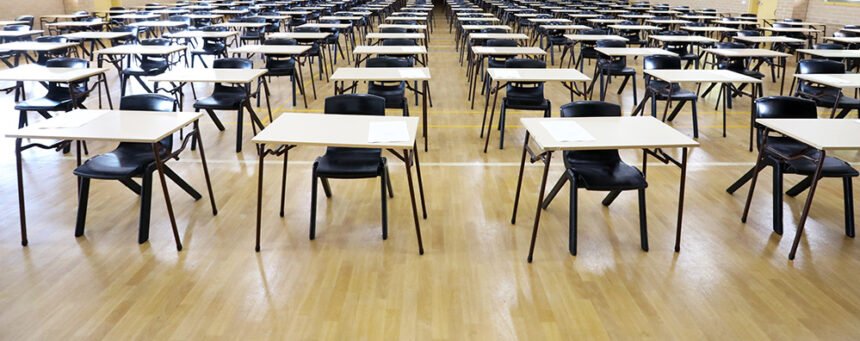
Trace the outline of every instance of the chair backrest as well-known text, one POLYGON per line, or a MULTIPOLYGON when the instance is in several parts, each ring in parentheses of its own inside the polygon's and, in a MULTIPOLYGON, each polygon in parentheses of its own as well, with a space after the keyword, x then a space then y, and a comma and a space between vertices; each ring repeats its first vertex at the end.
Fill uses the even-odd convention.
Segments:
POLYGON ((40 36, 35 39, 36 42, 41 42, 60 43, 65 43, 68 41, 66 37, 62 36, 40 36))
POLYGON ((379 96, 367 94, 346 94, 328 97, 325 99, 324 112, 328 114, 359 115, 368 115, 385 116, 385 99, 379 96))
POLYGON ((845 46, 841 44, 837 43, 819 43, 813 45, 813 49, 832 50, 841 50, 845 49, 845 46))
POLYGON ((3 27, 3 31, 26 31, 30 29, 30 26, 26 25, 8 25, 3 27))
POLYGON ((666 55, 653 55, 651 56, 646 56, 643 62, 644 69, 649 70, 672 69, 681 69, 681 61, 680 57, 676 56, 666 55))
POLYGON ((366 67, 410 67, 412 66, 410 61, 406 59, 402 58, 386 56, 380 56, 367 59, 366 63, 366 67))
MULTIPOLYGON (((798 97, 782 96, 770 96, 759 98, 755 102, 755 118, 772 119, 814 119, 818 118, 816 103, 814 101, 798 97)), ((756 124, 757 146, 760 147, 763 143, 764 137, 763 132, 764 128, 756 124)))
POLYGON ((416 46, 417 44, 415 40, 409 39, 386 39, 382 40, 382 45, 385 46, 416 46))
MULTIPOLYGON (((560 116, 564 118, 585 117, 621 117, 621 107, 616 104, 599 101, 579 101, 568 103, 560 107, 560 116)), ((594 150, 590 151, 568 151, 564 153, 566 161, 570 159, 585 161, 604 161, 608 163, 616 163, 620 161, 620 157, 617 150, 594 150)))
POLYGON ((846 71, 846 67, 844 63, 831 60, 817 59, 806 59, 798 61, 798 72, 801 74, 844 74, 846 71))
POLYGON ((833 36, 836 37, 857 37, 858 35, 857 33, 848 31, 840 30, 836 32, 834 32, 833 36))
MULTIPOLYGON (((89 77, 71 84, 50 82, 48 84, 48 92, 45 97, 56 99, 61 98, 68 98, 70 85, 74 94, 83 94, 89 89, 88 86, 89 77)), ((44 63, 46 67, 71 68, 89 68, 89 61, 84 59, 63 57, 48 60, 44 63)))
POLYGON ((596 43, 596 47, 616 48, 620 48, 627 47, 627 43, 625 41, 619 40, 603 39, 605 40, 598 40, 596 43))
POLYGON ((488 39, 485 44, 486 46, 497 47, 514 47, 518 46, 518 44, 516 40, 504 39, 488 39))
POLYGON ((381 28, 380 31, 382 33, 407 33, 407 29, 398 27, 384 27, 386 28, 381 28))
POLYGON ((34 21, 35 20, 34 16, 30 15, 23 15, 16 18, 15 21, 21 21, 26 22, 28 26, 33 27, 34 21))
POLYGON ((755 30, 742 30, 737 32, 737 35, 741 37, 753 37, 762 36, 762 32, 755 30))
POLYGON ((223 59, 218 59, 213 62, 213 68, 230 69, 253 69, 253 63, 251 60, 243 58, 221 58, 223 59))

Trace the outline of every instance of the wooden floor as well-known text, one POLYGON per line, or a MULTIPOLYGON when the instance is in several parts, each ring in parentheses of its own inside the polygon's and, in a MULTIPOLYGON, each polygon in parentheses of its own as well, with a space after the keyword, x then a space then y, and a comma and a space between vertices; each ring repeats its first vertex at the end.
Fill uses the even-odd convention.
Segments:
MULTIPOLYGON (((691 152, 682 252, 673 253, 679 171, 653 162, 649 168, 648 213, 651 252, 640 251, 636 197, 625 193, 609 208, 600 205, 602 193, 581 193, 579 256, 567 254, 567 196, 562 194, 543 216, 534 263, 525 262, 541 168, 528 167, 518 224, 509 224, 523 133, 517 118, 540 115, 534 112, 512 112, 507 131, 505 150, 498 150, 496 132, 486 155, 478 135, 482 112, 468 109, 464 67, 460 66, 443 16, 438 11, 430 46, 434 106, 430 113, 430 151, 421 155, 430 218, 422 222, 426 254, 418 256, 403 165, 389 157, 396 197, 389 204, 391 234, 386 242, 380 238, 378 180, 335 181, 333 199, 320 199, 317 240, 308 241, 310 165, 323 148, 302 148, 291 154, 286 217, 277 217, 279 177, 266 177, 262 252, 254 252, 256 161, 248 123, 244 153, 234 154, 235 114, 221 113, 228 130, 220 133, 207 117, 201 122, 220 215, 212 217, 207 199, 194 202, 171 183, 172 195, 185 250, 176 252, 160 191, 155 191, 151 242, 137 245, 138 198, 117 182, 94 181, 85 237, 73 237, 76 204, 73 156, 44 151, 27 151, 24 164, 30 231, 30 247, 20 247, 12 139, 0 141, 0 339, 275 339, 308 340, 448 339, 452 340, 543 339, 859 339, 860 329, 860 244, 844 235, 840 182, 823 180, 796 261, 786 260, 804 196, 785 199, 786 233, 782 237, 771 232, 770 171, 765 171, 747 224, 739 222, 746 188, 731 196, 724 189, 751 166, 755 154, 746 151, 750 101, 741 99, 729 114, 728 138, 722 138, 715 94, 700 101, 701 147, 691 152)), ((318 83, 318 96, 309 109, 291 107, 288 79, 273 81, 276 111, 321 112, 323 98, 333 94, 332 83, 318 83)), ((171 166, 199 189, 204 185, 197 152, 187 152, 171 166)), ((1 97, 0 127, 7 132, 17 119, 10 96, 1 97)), ((546 86, 555 112, 568 101, 567 92, 556 83, 546 86)), ((607 100, 631 109, 632 90, 610 95, 607 100)), ((689 108, 672 125, 691 135, 689 108)), ((109 150, 113 144, 90 143, 91 154, 109 150)), ((269 175, 281 170, 279 159, 265 164, 269 175)), ((550 170, 551 182, 561 174, 561 161, 550 170)), ((639 153, 623 153, 625 160, 638 164, 639 153)), ((838 154, 851 162, 860 159, 854 152, 838 154)), ((766 94, 778 93, 778 86, 767 82, 766 94)), ((198 84, 198 94, 209 94, 211 87, 198 84)), ((110 73, 117 98, 116 73, 110 73)))

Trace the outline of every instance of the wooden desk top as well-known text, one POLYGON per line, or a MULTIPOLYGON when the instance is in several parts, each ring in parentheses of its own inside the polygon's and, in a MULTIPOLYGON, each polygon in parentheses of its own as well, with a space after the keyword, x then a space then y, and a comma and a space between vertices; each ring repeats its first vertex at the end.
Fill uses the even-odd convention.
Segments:
POLYGON ((226 38, 237 35, 240 33, 237 31, 226 31, 218 32, 214 31, 210 32, 206 31, 180 31, 182 32, 170 33, 165 33, 163 37, 170 38, 226 38))
POLYGON ((60 49, 73 47, 79 45, 76 43, 65 43, 43 42, 12 42, 8 43, 0 44, 0 51, 48 51, 60 49))
POLYGON ((540 148, 545 151, 566 150, 636 149, 649 148, 666 148, 697 147, 699 143, 673 128, 650 116, 640 116, 632 117, 619 117, 558 118, 544 118, 524 117, 519 120, 540 148), (574 121, 595 139, 588 141, 557 141, 544 126, 544 121, 548 124, 556 124, 567 121, 574 121))
POLYGON ((739 29, 727 27, 716 26, 706 27, 688 26, 684 26, 680 29, 692 32, 738 32, 739 29))
POLYGON ((791 54, 770 50, 764 49, 716 49, 711 48, 703 50, 705 51, 719 56, 728 57, 790 57, 791 54))
POLYGON ((644 70, 644 73, 667 82, 674 83, 762 83, 762 80, 747 76, 742 74, 727 70, 693 69, 695 70, 644 70))
POLYGON ((605 55, 614 57, 631 56, 639 56, 662 55, 666 55, 677 56, 677 54, 673 52, 659 48, 648 48, 626 47, 610 48, 600 47, 596 47, 595 50, 600 53, 605 55))
POLYGON ((543 55, 547 53, 544 50, 538 47, 499 47, 477 46, 472 46, 472 52, 477 55, 511 55, 509 56, 518 55, 543 55))
POLYGON ((146 80, 153 82, 189 82, 212 83, 234 83, 238 84, 245 83, 250 83, 266 73, 267 69, 225 69, 203 68, 184 68, 169 70, 163 74, 146 78, 146 80))
POLYGON ((6 137, 24 138, 74 140, 119 141, 124 142, 155 143, 170 135, 201 117, 203 113, 193 112, 162 112, 107 110, 75 110, 50 119, 38 122, 29 126, 7 134, 6 137))
POLYGON ((42 30, 29 30, 25 31, 0 31, 0 37, 4 38, 11 37, 19 37, 35 35, 44 33, 44 31, 42 30))
POLYGON ((691 22, 687 20, 673 19, 647 19, 644 21, 656 24, 687 24, 691 22))
POLYGON ((278 32, 267 35, 267 39, 310 39, 315 40, 324 39, 333 34, 330 32, 278 32))
POLYGON ((795 74, 794 77, 800 79, 836 88, 860 88, 860 74, 847 73, 845 74, 795 74))
POLYGON ((573 41, 589 41, 610 40, 615 40, 628 41, 628 39, 617 35, 581 35, 577 34, 575 35, 564 35, 564 37, 573 41))
POLYGON ((798 49, 797 52, 798 53, 806 54, 826 58, 860 58, 860 50, 837 50, 815 49, 798 49))
POLYGON ((609 25, 608 27, 613 29, 620 30, 662 30, 662 28, 657 26, 647 25, 609 25))
POLYGON ((237 47, 229 48, 227 53, 257 53, 275 55, 297 55, 302 54, 311 49, 311 46, 305 45, 244 45, 237 47))
POLYGON ((283 113, 251 140, 256 144, 328 146, 335 147, 373 148, 413 149, 419 121, 418 117, 353 115, 316 114, 283 113), (409 141, 397 142, 373 143, 368 142, 371 122, 402 122, 406 123, 409 141))
POLYGON ((224 23, 220 23, 213 25, 216 26, 220 27, 239 28, 261 28, 268 25, 268 23, 263 23, 241 22, 222 22, 224 23))
POLYGON ((78 32, 61 35, 71 40, 100 39, 113 39, 120 38, 133 35, 131 32, 83 32, 78 32))
POLYGON ((426 35, 419 33, 386 33, 370 32, 372 33, 367 33, 366 38, 368 40, 393 39, 424 39, 426 35))
POLYGON ((860 121, 849 119, 757 119, 756 123, 767 127, 775 131, 799 141, 819 150, 853 150, 860 149, 860 121))
POLYGON ((150 55, 162 55, 174 53, 188 49, 183 45, 155 46, 129 45, 118 45, 120 46, 109 47, 95 52, 98 54, 121 55, 131 54, 150 55))
MULTIPOLYGON (((422 25, 418 24, 414 25, 406 24, 381 24, 377 27, 381 29, 384 28, 401 28, 405 29, 422 30, 426 30, 426 25, 422 25)), ((479 26, 481 25, 477 25, 475 26, 479 26)), ((465 24, 464 27, 465 29, 465 24)), ((491 27, 493 26, 488 26, 491 27)))
MULTIPOLYGON (((509 31, 513 31, 512 27, 505 25, 463 25, 461 28, 466 31, 474 31, 488 29, 503 29, 509 31)), ((384 25, 379 25, 382 26, 384 25)))
POLYGON ((719 41, 708 37, 691 35, 692 36, 684 36, 662 35, 650 35, 648 38, 663 42, 678 42, 701 43, 715 43, 719 41))
POLYGON ((503 82, 509 81, 522 82, 566 82, 589 81, 592 79, 578 70, 567 68, 563 69, 531 68, 489 68, 487 70, 492 80, 503 82))
POLYGON ((167 21, 139 21, 141 22, 136 22, 129 24, 129 26, 144 27, 175 27, 187 25, 183 22, 167 21))
POLYGON ((803 27, 792 27, 788 28, 776 27, 759 27, 758 29, 766 31, 774 32, 779 33, 806 33, 821 32, 821 30, 811 28, 803 27))
POLYGON ((737 36, 733 37, 733 39, 739 41, 753 43, 805 43, 805 40, 783 36, 743 36, 745 37, 737 36))
POLYGON ((860 37, 824 37, 823 39, 837 42, 847 44, 855 44, 860 43, 860 37))
POLYGON ((425 46, 389 46, 371 45, 373 46, 365 45, 359 45, 361 46, 356 46, 353 52, 355 54, 401 54, 408 55, 427 54, 427 50, 425 46))
POLYGON ((87 78, 107 72, 108 68, 50 68, 34 64, 27 64, 8 69, 0 70, 0 80, 5 81, 29 81, 52 82, 71 82, 87 78))
POLYGON ((528 35, 521 33, 469 33, 469 39, 494 39, 517 40, 525 40, 529 39, 528 35))
POLYGON ((368 68, 338 67, 329 79, 339 81, 347 80, 352 81, 411 81, 415 80, 420 81, 431 79, 430 68, 400 68, 396 67, 388 68, 368 68))
POLYGON ((48 22, 47 26, 54 27, 90 27, 107 25, 109 22, 97 21, 90 22, 70 21, 61 21, 63 22, 49 23, 48 22))

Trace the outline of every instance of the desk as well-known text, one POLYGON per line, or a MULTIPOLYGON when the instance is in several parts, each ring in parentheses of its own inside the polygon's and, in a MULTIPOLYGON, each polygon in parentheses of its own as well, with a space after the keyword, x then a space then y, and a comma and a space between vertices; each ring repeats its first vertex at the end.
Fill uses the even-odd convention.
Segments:
MULTIPOLYGON (((821 178, 824 161, 827 151, 850 150, 860 149, 860 124, 854 121, 823 119, 757 119, 755 123, 764 127, 764 136, 773 131, 796 140, 810 147, 819 151, 818 159, 814 160, 816 167, 798 223, 797 230, 788 259, 793 260, 795 256, 808 216, 819 179, 821 178)), ((758 172, 753 172, 752 181, 741 221, 746 221, 757 179, 758 172)), ((766 150, 775 155, 783 155, 779 150, 769 149, 768 140, 766 136, 760 148, 759 154, 755 168, 762 164, 766 150)), ((785 155, 784 158, 803 157, 798 155, 785 155)))
POLYGON ((578 150, 643 149, 643 171, 646 175, 647 158, 649 154, 665 164, 671 163, 681 168, 676 235, 674 250, 679 253, 680 246, 688 153, 688 148, 699 146, 697 142, 654 118, 650 117, 589 117, 587 118, 521 118, 520 120, 526 130, 512 215, 511 223, 515 224, 525 165, 526 155, 530 156, 529 161, 533 163, 540 160, 544 162, 544 166, 535 216, 528 258, 528 262, 532 262, 535 243, 539 225, 552 154, 557 151, 578 150), (573 120, 595 138, 591 141, 563 142, 555 140, 544 127, 544 122, 562 122, 562 120, 573 120), (676 160, 665 152, 665 148, 681 148, 681 161, 676 160), (537 146, 533 149, 530 144, 531 139, 537 146))
MULTIPOLYGON (((123 56, 140 55, 169 55, 186 51, 187 47, 183 45, 153 46, 131 45, 121 45, 102 49, 96 52, 99 58, 97 59, 99 68, 102 66, 104 61, 107 61, 115 66, 119 74, 122 72, 122 62, 123 56), (117 58, 113 58, 113 56, 120 56, 117 58)), ((131 63, 131 58, 128 58, 128 63, 131 63)))
POLYGON ((42 30, 28 30, 24 31, 0 31, 0 43, 10 38, 18 38, 29 37, 41 34, 45 32, 42 30))
POLYGON ((333 34, 330 32, 279 32, 277 33, 272 33, 267 36, 267 39, 295 39, 318 40, 325 39, 333 34))
POLYGON ((405 29, 411 31, 422 31, 425 36, 425 41, 429 42, 430 38, 429 32, 427 29, 427 25, 409 24, 381 24, 377 27, 381 30, 385 28, 400 28, 405 29))
POLYGON ((162 37, 173 39, 197 39, 199 38, 204 39, 208 38, 213 39, 226 39, 235 36, 239 34, 239 32, 235 31, 182 31, 181 32, 169 33, 165 33, 162 37))
POLYGON ((834 41, 838 43, 849 44, 860 44, 860 37, 824 37, 823 39, 825 40, 834 41))
POLYGON ((430 96, 429 82, 431 78, 430 68, 348 68, 341 67, 336 69, 331 78, 335 83, 334 88, 335 95, 343 94, 358 87, 358 83, 362 81, 368 82, 373 81, 401 81, 405 82, 407 88, 415 94, 416 106, 417 104, 417 96, 421 94, 422 100, 422 135, 424 138, 424 150, 428 152, 428 100, 430 96), (417 85, 419 81, 422 83, 420 90, 417 85), (349 86, 345 86, 347 81, 353 83, 349 86), (414 85, 410 85, 412 81, 414 85))
MULTIPOLYGON (((98 76, 98 80, 96 83, 99 99, 99 106, 102 107, 101 86, 104 85, 107 99, 110 108, 113 109, 110 92, 105 73, 107 72, 107 68, 68 68, 52 67, 50 68, 34 64, 27 64, 8 69, 0 70, 0 81, 6 81, 15 82, 16 102, 19 97, 23 100, 26 93, 24 87, 24 82, 51 82, 71 84, 94 76, 98 76)), ((27 117, 19 117, 19 127, 23 127, 27 117)), ((75 94, 71 92, 72 87, 68 87, 70 98, 75 98, 75 94)))
POLYGON ((78 43, 66 43, 44 42, 39 42, 21 41, 19 42, 12 42, 0 44, 0 51, 9 51, 15 54, 14 66, 19 65, 20 58, 22 55, 28 60, 33 63, 37 61, 26 52, 45 52, 76 47, 78 43))
MULTIPOLYGON (((58 117, 36 123, 5 135, 16 139, 15 150, 20 222, 22 245, 28 246, 22 164, 22 152, 34 147, 42 149, 60 149, 68 146, 76 140, 77 164, 81 164, 80 142, 88 140, 145 143, 152 144, 156 167, 160 180, 177 249, 181 251, 182 247, 167 186, 164 162, 179 155, 183 150, 190 137, 200 141, 198 121, 201 114, 192 112, 155 112, 96 110, 75 110, 62 116, 81 115, 93 115, 94 118, 75 127, 46 127, 62 117, 58 117), (193 123, 193 131, 187 134, 178 150, 172 151, 164 158, 159 141, 193 123), (62 140, 50 145, 45 145, 37 143, 23 144, 23 139, 57 139, 62 140)), ((200 154, 213 214, 218 214, 212 190, 202 142, 200 142, 200 154)), ((141 237, 148 237, 149 222, 141 220, 141 237)), ((76 231, 76 236, 83 235, 83 226, 79 225, 76 231)), ((141 242, 145 242, 147 238, 142 238, 141 242)))
POLYGON ((752 69, 757 71, 762 64, 764 58, 779 58, 782 71, 780 78, 781 80, 780 93, 783 93, 785 80, 786 59, 792 55, 782 52, 764 49, 758 49, 752 48, 750 49, 705 49, 704 51, 719 57, 730 58, 740 58, 759 59, 758 64, 754 66, 750 65, 752 69))
POLYGON ((89 56, 90 60, 92 61, 94 57, 94 53, 97 45, 101 48, 107 48, 101 40, 109 40, 132 36, 132 32, 90 32, 85 31, 81 32, 78 32, 62 35, 69 40, 75 41, 90 42, 90 46, 89 51, 86 46, 83 42, 80 46, 83 51, 84 55, 89 56))
MULTIPOLYGON (((795 78, 835 88, 844 89, 855 89, 860 88, 860 74, 844 73, 846 74, 794 74, 795 78)), ((836 110, 842 95, 841 91, 835 98, 834 106, 831 111, 831 118, 844 118, 849 111, 846 111, 844 114, 836 115, 836 110)))
POLYGON ((259 153, 256 224, 256 251, 260 252, 260 241, 264 164, 264 160, 267 155, 283 156, 284 162, 282 178, 280 216, 284 217, 284 196, 286 188, 287 164, 290 149, 300 146, 318 146, 364 148, 385 148, 399 159, 404 161, 412 206, 412 210, 420 254, 424 253, 412 175, 412 166, 414 161, 424 220, 427 216, 424 200, 423 183, 415 140, 417 134, 418 118, 414 117, 316 114, 303 114, 283 113, 266 128, 253 138, 253 142, 257 144, 259 153), (406 122, 410 140, 406 142, 368 143, 368 139, 370 122, 397 122, 406 122), (277 149, 269 149, 266 145, 277 145, 277 149))
MULTIPOLYGON (((490 121, 487 128, 484 150, 485 154, 488 148, 488 144, 493 126, 492 124, 499 91, 504 88, 510 83, 515 82, 559 82, 569 91, 571 101, 574 101, 574 94, 579 95, 585 99, 587 90, 587 82, 592 79, 575 69, 565 68, 567 69, 524 68, 500 69, 494 68, 487 68, 489 78, 488 85, 495 81, 496 85, 485 92, 485 104, 482 123, 481 134, 483 138, 484 130, 484 123, 486 119, 490 93, 494 94, 492 109, 490 112, 490 121), (579 91, 576 87, 575 82, 583 82, 583 90, 579 91)), ((502 129, 500 139, 500 149, 502 146, 502 142, 504 138, 504 129, 502 129)))
POLYGON ((467 72, 467 77, 469 78, 470 90, 468 95, 471 101, 471 109, 473 109, 476 95, 476 88, 478 79, 478 75, 482 73, 484 66, 484 59, 488 57, 497 56, 506 56, 510 57, 519 56, 531 56, 543 58, 546 54, 544 50, 538 47, 499 47, 477 46, 471 46, 471 56, 474 56, 468 59, 467 72))
MULTIPOLYGON (((761 80, 728 70, 711 70, 698 69, 694 70, 645 70, 644 73, 668 83, 670 88, 672 84, 689 83, 719 83, 723 88, 724 92, 722 105, 723 123, 723 137, 726 137, 726 110, 729 105, 730 91, 732 83, 743 83, 752 85, 750 115, 751 113, 750 140, 750 152, 752 149, 752 133, 753 135, 752 121, 755 111, 755 100, 758 92, 758 88, 763 84, 761 80)), ((644 104, 650 96, 650 92, 646 92, 646 96, 640 104, 644 104)), ((633 111, 632 116, 634 116, 638 113, 642 106, 641 105, 633 111)), ((694 129, 697 129, 697 122, 694 121, 694 129)), ((668 102, 665 110, 668 110, 669 104, 668 102)), ((697 133, 694 137, 698 138, 697 133)), ((666 113, 664 110, 664 118, 666 113)))
MULTIPOLYGON (((183 87, 188 83, 219 83, 244 84, 246 92, 245 108, 249 113, 252 123, 252 128, 256 134, 257 128, 262 130, 264 126, 251 105, 251 98, 260 96, 259 82, 256 92, 251 93, 251 85, 259 79, 268 94, 268 84, 263 77, 268 70, 263 69, 233 69, 193 68, 191 69, 174 69, 153 77, 149 77, 145 79, 154 83, 153 92, 157 93, 160 89, 176 97, 182 107, 184 103, 184 96, 183 87), (173 88, 162 88, 158 87, 158 82, 169 82, 173 88)), ((237 121, 237 130, 236 153, 241 152, 242 148, 243 121, 241 108, 237 121)), ((223 131, 224 127, 212 112, 208 112, 219 130, 223 131)), ((271 120, 271 106, 267 95, 266 100, 271 120)))
POLYGON ((355 66, 357 67, 372 55, 387 55, 410 56, 415 56, 417 62, 426 67, 429 61, 427 58, 427 50, 425 46, 391 46, 369 45, 361 45, 354 48, 353 53, 355 57, 355 66))
POLYGON ((381 41, 387 39, 407 39, 416 40, 418 44, 426 47, 428 45, 424 40, 424 35, 420 33, 383 33, 371 32, 366 34, 365 39, 374 46, 374 41, 381 41))

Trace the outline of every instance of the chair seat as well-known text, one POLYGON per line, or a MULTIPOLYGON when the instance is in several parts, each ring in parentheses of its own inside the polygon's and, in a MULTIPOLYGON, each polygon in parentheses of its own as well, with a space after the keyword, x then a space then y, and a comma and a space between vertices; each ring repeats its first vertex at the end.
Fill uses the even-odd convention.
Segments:
POLYGON ((565 151, 565 163, 567 168, 572 170, 576 177, 578 187, 598 191, 627 190, 647 188, 647 183, 644 176, 640 170, 623 162, 614 162, 608 163, 601 161, 593 161, 572 159, 569 153, 565 151))
MULTIPOLYGON (((818 158, 820 154, 819 151, 811 149, 806 145, 788 137, 768 137, 767 143, 769 148, 774 150, 781 155, 792 156, 802 153, 814 159, 818 158)), ((823 177, 855 177, 860 175, 856 170, 847 163, 837 158, 831 157, 826 157, 823 165, 822 174, 823 177)), ((802 158, 796 160, 782 161, 783 167, 783 171, 786 173, 804 175, 813 175, 817 166, 815 162, 811 160, 802 158)))
MULTIPOLYGON (((841 91, 838 89, 832 89, 828 88, 822 89, 816 89, 807 87, 806 91, 799 93, 800 97, 809 99, 815 101, 817 106, 828 107, 835 107, 837 94, 841 91)), ((842 95, 839 98, 839 102, 837 107, 842 108, 860 109, 860 100, 848 96, 842 95)))
POLYGON ((604 75, 636 75, 636 70, 630 67, 627 67, 623 64, 609 63, 601 65, 601 70, 604 75))
POLYGON ((541 110, 545 109, 549 102, 544 98, 543 83, 536 87, 518 87, 510 85, 506 86, 506 96, 504 99, 506 107, 514 109, 535 110, 541 110))
POLYGON ((211 96, 197 100, 194 105, 195 109, 227 110, 238 110, 242 103, 246 100, 247 96, 243 89, 237 88, 237 90, 241 90, 241 92, 238 91, 213 93, 211 96))
POLYGON ((50 111, 61 110, 66 111, 71 110, 72 103, 70 97, 69 99, 67 94, 64 98, 56 98, 43 97, 30 99, 17 103, 15 107, 16 110, 37 111, 50 111))
POLYGON ((402 82, 396 85, 383 85, 379 83, 371 82, 368 86, 368 94, 375 95, 385 98, 386 104, 386 108, 401 108, 405 100, 405 83, 402 82))
POLYGON ((168 68, 169 65, 165 62, 160 62, 156 63, 142 63, 138 66, 134 66, 126 68, 122 70, 122 74, 128 76, 151 76, 158 75, 165 72, 168 68))
POLYGON ((326 154, 316 159, 316 170, 319 177, 328 178, 341 178, 345 179, 356 178, 369 178, 379 176, 383 170, 383 159, 380 149, 348 148, 328 148, 326 154))
POLYGON ((208 46, 205 46, 199 49, 195 49, 191 51, 192 55, 218 55, 222 54, 226 51, 226 47, 224 46, 220 46, 216 47, 212 46, 206 47, 208 46))
MULTIPOLYGON (((119 179, 133 177, 138 177, 144 174, 147 167, 155 161, 151 145, 147 144, 129 143, 120 145, 117 149, 110 152, 93 157, 77 168, 72 172, 77 176, 99 179, 119 179)), ((161 148, 162 156, 166 156, 168 151, 161 148)))
POLYGON ((648 83, 648 88, 659 100, 667 100, 670 96, 672 100, 697 100, 697 96, 695 92, 682 88, 677 84, 673 84, 671 91, 671 95, 667 83, 662 81, 652 81, 648 83))

